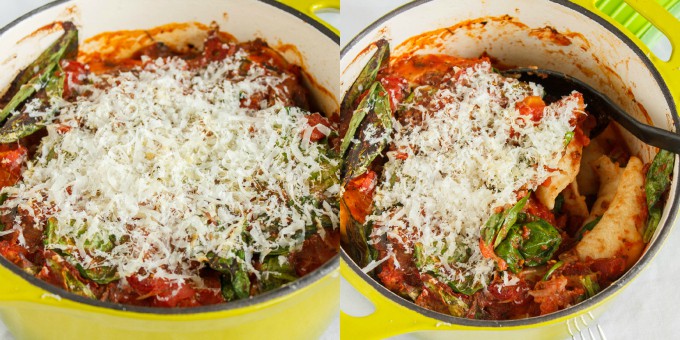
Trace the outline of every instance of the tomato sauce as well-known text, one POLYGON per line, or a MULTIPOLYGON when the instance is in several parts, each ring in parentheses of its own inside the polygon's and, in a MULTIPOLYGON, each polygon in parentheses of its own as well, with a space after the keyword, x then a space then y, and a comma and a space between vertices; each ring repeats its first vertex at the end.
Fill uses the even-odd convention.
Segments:
MULTIPOLYGON (((0 254, 13 263, 44 281, 74 293, 106 301, 131 305, 168 308, 202 306, 228 302, 222 292, 221 273, 206 266, 199 272, 203 282, 200 286, 188 281, 180 283, 142 273, 118 279, 110 283, 97 283, 84 277, 74 265, 64 260, 57 252, 43 248, 45 237, 44 227, 38 228, 35 223, 45 224, 40 215, 34 218, 32 212, 22 210, 8 211, 0 209, 0 232, 11 227, 17 217, 21 220, 23 240, 19 240, 19 233, 13 232, 0 237, 0 254)), ((162 43, 150 41, 148 45, 130 53, 129 57, 116 59, 106 52, 80 55, 83 62, 73 60, 61 62, 61 68, 56 75, 64 77, 63 97, 67 100, 74 100, 79 94, 76 86, 86 81, 88 73, 114 73, 131 70, 144 65, 145 60, 174 57, 185 59, 191 68, 201 68, 241 51, 245 52, 249 61, 239 72, 246 72, 252 63, 260 64, 272 72, 281 74, 284 80, 275 86, 284 89, 290 96, 283 98, 266 97, 242 100, 242 106, 258 105, 261 100, 271 103, 280 99, 285 105, 309 109, 309 92, 302 83, 302 70, 299 66, 290 64, 280 55, 260 39, 239 44, 228 34, 213 29, 208 34, 202 51, 188 50, 177 50, 162 43)), ((297 277, 306 276, 338 254, 340 233, 337 229, 326 229, 308 237, 299 249, 291 251, 287 256, 297 277)), ((36 148, 41 140, 31 137, 22 140, 18 143, 0 145, 0 187, 15 185, 21 178, 21 173, 29 157, 29 151, 36 148)), ((327 136, 322 132, 323 126, 332 132, 336 126, 317 112, 307 116, 309 126, 313 128, 309 142, 319 143, 327 136)), ((117 42, 126 41, 126 32, 94 37, 117 42)), ((256 276, 251 274, 251 296, 263 292, 256 276)), ((71 130, 66 126, 57 126, 58 133, 65 134, 71 130)), ((257 259, 253 259, 253 267, 260 267, 257 259)), ((128 35, 133 36, 140 32, 130 31, 128 35)))

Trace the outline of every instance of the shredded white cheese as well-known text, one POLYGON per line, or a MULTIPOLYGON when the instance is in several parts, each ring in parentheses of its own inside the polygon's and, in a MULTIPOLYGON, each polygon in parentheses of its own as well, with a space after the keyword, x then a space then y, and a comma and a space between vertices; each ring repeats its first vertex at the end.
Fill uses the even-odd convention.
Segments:
POLYGON ((494 213, 494 209, 516 203, 518 190, 534 189, 550 176, 550 169, 555 169, 565 148, 565 133, 575 130, 571 122, 578 102, 574 99, 546 107, 543 118, 535 123, 516 109, 516 104, 528 96, 541 96, 543 89, 533 84, 525 84, 492 72, 491 64, 487 62, 465 69, 458 80, 452 81, 450 87, 439 88, 427 106, 412 107, 423 114, 423 123, 416 126, 404 126, 394 120, 393 149, 406 154, 406 159, 401 159, 390 153, 374 198, 377 213, 367 218, 374 223, 372 239, 379 240, 384 234, 396 242, 402 243, 408 251, 413 251, 416 242, 422 246, 424 258, 436 259, 427 263, 421 271, 432 272, 448 280, 463 281, 467 278, 474 278, 473 282, 485 286, 494 268, 493 261, 482 256, 479 246, 480 232, 487 219, 494 213))
MULTIPOLYGON (((60 242, 47 243, 46 248, 66 251, 85 268, 114 267, 121 278, 136 274, 143 278, 150 275, 176 282, 191 280, 200 284, 199 270, 210 253, 233 259, 238 251, 245 251, 245 263, 251 272, 258 274, 250 260, 281 248, 299 249, 305 238, 305 227, 320 228, 321 218, 330 219, 335 227, 338 221, 336 208, 325 202, 326 195, 337 192, 337 188, 316 188, 314 180, 325 167, 337 168, 338 161, 327 156, 327 146, 309 141, 306 112, 297 108, 284 108, 278 100, 273 106, 260 99, 259 110, 243 109, 240 104, 273 93, 281 97, 289 95, 277 86, 284 78, 267 73, 264 67, 254 63, 245 75, 239 75, 239 65, 246 55, 239 53, 201 69, 191 71, 182 59, 148 61, 144 68, 118 74, 91 78, 93 84, 81 86, 78 91, 89 94, 72 103, 59 103, 60 115, 55 123, 47 126, 48 135, 43 138, 38 156, 28 164, 21 182, 14 187, 2 189, 10 196, 4 207, 24 207, 42 221, 52 217, 59 221, 55 233, 60 242), (71 130, 63 133, 65 125, 71 130)), ((13 229, 22 231, 18 220, 13 229)))

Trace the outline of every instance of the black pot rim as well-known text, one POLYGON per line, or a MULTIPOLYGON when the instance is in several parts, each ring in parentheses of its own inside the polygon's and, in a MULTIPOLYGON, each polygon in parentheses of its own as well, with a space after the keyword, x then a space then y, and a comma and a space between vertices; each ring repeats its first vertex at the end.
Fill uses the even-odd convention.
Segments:
MULTIPOLYGON (((670 207, 669 215, 657 237, 634 266, 627 271, 622 277, 593 297, 566 309, 542 316, 516 320, 479 320, 455 317, 430 310, 419 306, 401 297, 389 290, 362 271, 343 249, 341 255, 342 259, 354 273, 385 297, 397 304, 420 314, 445 323, 473 327, 485 327, 498 328, 517 327, 540 324, 580 314, 595 307, 615 294, 634 279, 651 261, 663 245, 674 225, 674 218, 677 214, 680 203, 680 184, 673 194, 675 198, 670 207)), ((630 38, 603 18, 588 10, 568 0, 548 0, 551 2, 556 3, 576 11, 601 25, 616 36, 637 54, 653 76, 655 81, 662 91, 664 98, 669 105, 676 133, 680 124, 675 102, 666 84, 660 74, 651 61, 630 38)), ((341 59, 363 38, 374 31, 388 20, 411 9, 434 0, 417 0, 397 8, 378 19, 359 33, 346 45, 341 49, 341 59)))
MULTIPOLYGON (((124 312, 161 315, 188 315, 230 311, 257 305, 283 297, 305 288, 326 276, 338 268, 340 255, 338 254, 319 268, 292 283, 254 297, 221 304, 197 307, 177 308, 163 308, 132 306, 96 300, 77 295, 43 281, 25 272, 2 256, 0 256, 0 266, 4 267, 25 280, 32 285, 42 289, 61 298, 91 306, 124 312)), ((307 15, 293 8, 275 0, 257 0, 296 17, 315 28, 339 46, 339 35, 307 15)), ((27 13, 0 29, 0 38, 8 31, 21 22, 53 7, 69 2, 74 0, 56 0, 27 13)))

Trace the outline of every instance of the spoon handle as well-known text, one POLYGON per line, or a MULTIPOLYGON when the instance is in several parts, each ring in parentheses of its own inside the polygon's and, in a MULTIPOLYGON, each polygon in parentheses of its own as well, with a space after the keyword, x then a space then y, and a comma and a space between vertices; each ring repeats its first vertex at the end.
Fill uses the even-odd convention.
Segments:
MULTIPOLYGON (((680 135, 674 132, 672 132, 649 125, 642 123, 631 116, 607 97, 593 89, 592 93, 608 104, 613 109, 618 112, 612 112, 609 116, 641 141, 647 144, 679 154, 680 154, 680 135)), ((582 86, 588 86, 586 83, 582 86)))

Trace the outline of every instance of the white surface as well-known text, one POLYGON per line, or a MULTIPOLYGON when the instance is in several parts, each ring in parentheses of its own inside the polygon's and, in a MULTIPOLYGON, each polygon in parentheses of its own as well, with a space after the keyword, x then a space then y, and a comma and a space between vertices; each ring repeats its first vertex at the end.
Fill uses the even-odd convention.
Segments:
MULTIPOLYGON (((50 2, 50 0, 0 0, 0 27, 3 27, 22 15, 34 9, 50 2)), ((320 340, 332 340, 339 339, 339 317, 332 321, 332 323, 326 331, 321 337, 320 340)), ((0 340, 12 340, 13 338, 2 322, 0 320, 0 340)), ((319 16, 333 24, 337 24, 338 22, 337 15, 334 13, 318 13, 319 16)))
MULTIPOLYGON (((680 303, 680 294, 675 293, 680 279, 680 267, 675 262, 680 256, 680 230, 676 221, 676 229, 669 237, 665 246, 659 253, 651 265, 612 302, 608 311, 598 320, 608 339, 677 339, 680 335, 680 325, 676 322, 680 312, 677 307, 680 303)), ((407 2, 403 0, 381 1, 351 0, 343 0, 342 4, 340 26, 342 47, 346 44, 364 28, 391 10, 407 2)), ((341 310, 354 315, 369 315, 373 306, 343 279, 341 286, 341 310)), ((417 334, 408 334, 393 338, 403 340, 415 339, 417 334)), ((665 52, 655 50, 660 56, 665 52)))

